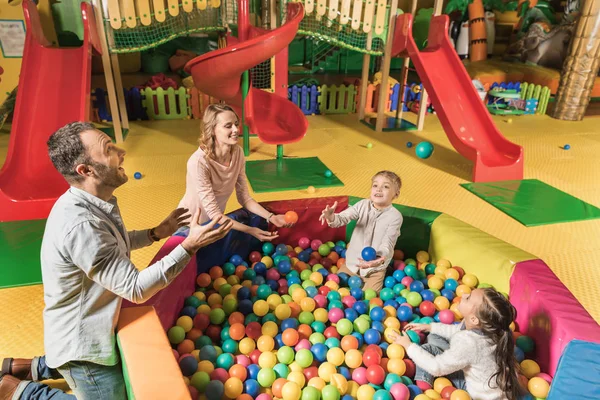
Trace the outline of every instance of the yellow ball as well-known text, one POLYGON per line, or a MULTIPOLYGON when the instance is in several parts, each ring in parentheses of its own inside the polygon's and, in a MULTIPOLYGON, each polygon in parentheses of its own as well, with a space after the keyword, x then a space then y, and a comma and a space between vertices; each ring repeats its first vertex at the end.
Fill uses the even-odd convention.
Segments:
POLYGON ((253 351, 256 349, 256 344, 254 340, 248 337, 244 337, 239 343, 239 350, 242 354, 247 355, 248 355, 253 351))
POLYGON ((464 318, 458 309, 459 304, 457 303, 455 303, 450 306, 450 310, 454 313, 456 320, 461 320, 464 318))
POLYGON ((434 299, 434 304, 437 310, 439 311, 448 309, 450 306, 450 304, 449 300, 445 297, 443 296, 439 296, 434 299))
POLYGON ((396 375, 403 376, 406 371, 406 365, 403 359, 395 358, 389 360, 387 366, 388 371, 391 373, 398 374, 396 375))
POLYGON ((214 280, 213 284, 213 288, 216 290, 220 290, 218 289, 225 284, 227 284, 227 280, 225 278, 221 277, 214 280))
POLYGON ((515 331, 516 327, 514 320, 509 326, 510 330, 513 332, 515 331))
POLYGON ((275 346, 275 342, 272 336, 262 335, 257 341, 257 348, 262 352, 271 352, 274 348, 275 346))
POLYGON ((336 282, 332 281, 327 281, 325 284, 325 286, 329 287, 331 290, 336 291, 339 289, 339 285, 336 282))
POLYGON ((298 246, 294 248, 294 253, 295 251, 298 255, 299 254, 304 250, 300 247, 298 246))
POLYGON ((307 297, 307 295, 306 291, 302 288, 297 288, 293 290, 292 297, 293 301, 299 304, 301 301, 303 299, 307 297))
POLYGON ((413 400, 430 400, 430 399, 427 395, 423 394, 419 394, 413 398, 415 399, 413 400))
POLYGON ((469 286, 462 284, 457 287, 455 292, 457 296, 461 297, 467 294, 471 293, 471 289, 469 286))
POLYGON ((538 377, 534 377, 529 380, 528 385, 528 389, 531 394, 537 398, 541 398, 545 399, 548 395, 549 390, 550 386, 547 381, 542 378, 538 377))
POLYGON ((299 385, 295 382, 289 381, 285 383, 282 389, 282 398, 285 400, 299 400, 301 395, 301 389, 299 385))
POLYGON ((342 375, 337 373, 331 376, 331 379, 330 384, 338 389, 339 392, 342 397, 347 391, 348 389, 348 383, 347 379, 342 375))
POLYGON ((470 287, 471 288, 475 288, 478 284, 479 283, 478 279, 475 275, 466 273, 462 279, 462 283, 470 287))
POLYGON ((351 349, 346 352, 345 357, 345 362, 348 367, 352 369, 360 367, 362 364, 362 355, 360 351, 355 349, 351 349))
POLYGON ((269 336, 273 339, 278 333, 279 328, 278 326, 275 322, 271 321, 268 321, 263 324, 261 331, 263 335, 269 336))
POLYGON ((528 379, 530 379, 534 377, 540 373, 540 367, 536 362, 532 360, 526 359, 527 360, 523 360, 520 364, 522 372, 528 379))
POLYGON ((327 383, 331 381, 331 376, 337 372, 336 367, 335 365, 329 362, 325 362, 320 365, 318 369, 318 373, 319 377, 323 379, 327 383))
POLYGON ((389 317, 384 320, 384 325, 386 328, 390 328, 398 330, 400 330, 401 326, 401 324, 399 320, 395 317, 389 317))
POLYGON ((357 398, 357 396, 358 390, 360 386, 357 382, 353 381, 349 381, 348 384, 348 388, 346 392, 346 394, 352 396, 352 397, 357 398))
POLYGON ((253 313, 260 317, 265 316, 269 311, 269 306, 265 300, 258 300, 254 303, 253 308, 253 313))
POLYGON ((301 366, 295 361, 294 361, 287 367, 289 367, 291 372, 303 372, 304 368, 301 366))
POLYGON ((435 276, 428 279, 428 285, 430 289, 435 289, 439 290, 443 288, 444 286, 444 281, 438 277, 436 276, 435 276))
POLYGON ((267 268, 271 268, 273 265, 273 261, 271 257, 267 256, 263 256, 261 259, 261 262, 264 263, 267 268))
POLYGON ((215 368, 213 363, 207 360, 204 360, 199 362, 197 372, 204 372, 210 375, 214 370, 215 368))
POLYGON ((235 377, 231 377, 225 382, 224 386, 224 390, 225 396, 231 399, 234 399, 241 395, 243 391, 243 383, 239 378, 235 377))
POLYGON ((207 304, 203 304, 197 307, 197 313, 200 314, 204 314, 209 315, 211 311, 211 309, 209 305, 207 304))
POLYGON ((460 275, 458 271, 452 268, 450 268, 444 271, 444 275, 446 278, 447 279, 451 279, 458 280, 460 276, 460 275))
POLYGON ((394 343, 387 347, 386 353, 389 359, 403 359, 405 355, 405 351, 403 347, 401 345, 397 344, 394 343))
POLYGON ((246 280, 242 282, 242 286, 244 287, 251 288, 252 286, 252 281, 250 280, 246 280))
POLYGON ((450 261, 446 259, 441 259, 437 261, 436 266, 441 267, 450 268, 452 265, 450 261))
POLYGON ((302 310, 302 311, 311 312, 315 310, 316 304, 315 300, 309 297, 304 297, 300 302, 300 306, 302 310))
POLYGON ((176 325, 183 328, 186 333, 190 331, 193 327, 193 321, 191 317, 187 316, 182 316, 177 319, 176 325))
POLYGON ((275 309, 274 313, 276 317, 280 320, 288 319, 291 315, 291 308, 286 304, 279 304, 275 309))
POLYGON ((317 285, 319 286, 322 285, 324 278, 324 277, 321 273, 317 272, 314 272, 310 275, 309 279, 317 285))
POLYGON ((290 259, 292 267, 294 267, 299 260, 297 257, 293 257, 290 259))
POLYGON ((306 380, 306 379, 303 373, 299 371, 293 371, 288 374, 288 375, 286 379, 293 382, 297 383, 301 388, 305 386, 306 380))
POLYGON ((430 390, 426 390, 424 394, 430 399, 435 400, 441 399, 441 395, 434 390, 432 389, 428 389, 430 390))
POLYGON ((197 350, 193 350, 190 354, 199 362, 200 362, 200 360, 199 356, 200 350, 196 349, 197 350))
POLYGON ((184 383, 187 385, 191 384, 190 383, 190 382, 189 378, 184 376, 183 379, 184 377, 184 383))
POLYGON ((268 296, 267 300, 266 300, 269 306, 270 311, 274 311, 278 305, 279 306, 280 305, 284 302, 278 294, 272 294, 268 296))
POLYGON ((450 400, 471 400, 471 398, 469 394, 465 391, 460 389, 458 390, 453 391, 450 397, 450 400))
POLYGON ((386 328, 384 331, 384 338, 389 344, 393 343, 395 337, 400 334, 399 329, 391 328, 386 328))
POLYGON ((218 304, 222 304, 222 299, 221 295, 217 293, 214 293, 209 296, 207 301, 208 305, 212 307, 213 306, 218 304))
POLYGON ((198 291, 193 294, 195 297, 202 301, 205 301, 206 299, 206 294, 203 292, 198 291))
POLYGON ((357 393, 357 400, 371 400, 375 394, 375 390, 372 386, 368 385, 361 385, 358 390, 357 393))
POLYGON ((223 303, 224 302, 228 300, 233 300, 237 302, 237 297, 231 294, 226 295, 223 299, 223 303))
POLYGON ((442 377, 435 379, 434 383, 433 388, 436 392, 441 393, 444 388, 448 386, 453 386, 453 385, 449 379, 442 377))
POLYGON ((231 285, 232 287, 230 291, 230 294, 233 290, 234 286, 240 283, 240 281, 239 277, 235 275, 232 275, 227 278, 227 283, 231 285))
POLYGON ((436 275, 439 274, 445 277, 444 273, 445 273, 446 270, 450 268, 451 267, 441 266, 437 266, 434 271, 436 275))
POLYGON ((322 378, 318 377, 314 377, 310 379, 307 385, 308 386, 314 387, 318 389, 318 390, 322 390, 326 385, 326 383, 322 378))
POLYGON ((430 257, 428 252, 424 251, 418 251, 416 255, 416 259, 421 263, 425 263, 429 261, 430 257))
POLYGON ((273 368, 277 363, 277 358, 275 354, 271 352, 263 352, 259 357, 258 363, 261 368, 273 368))
POLYGON ((341 348, 333 347, 327 353, 327 361, 337 367, 341 366, 344 362, 345 356, 344 352, 341 348))
POLYGON ((391 318, 395 318, 397 314, 397 311, 393 306, 389 305, 391 306, 386 306, 383 308, 386 314, 386 319, 391 318))
POLYGON ((317 308, 313 313, 314 316, 316 321, 319 321, 324 323, 328 321, 328 312, 326 309, 322 308, 317 308))
POLYGON ((340 288, 338 291, 338 292, 342 298, 350 295, 350 290, 347 288, 340 288))

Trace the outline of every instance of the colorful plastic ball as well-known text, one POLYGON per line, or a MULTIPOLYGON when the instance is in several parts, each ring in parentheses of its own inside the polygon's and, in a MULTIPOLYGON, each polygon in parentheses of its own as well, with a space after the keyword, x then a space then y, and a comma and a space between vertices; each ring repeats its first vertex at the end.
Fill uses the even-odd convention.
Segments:
POLYGON ((310 366, 313 362, 313 355, 310 350, 306 349, 301 349, 296 353, 295 357, 295 361, 303 368, 306 368, 310 366))
POLYGON ((270 394, 266 393, 262 393, 258 395, 255 400, 272 400, 272 396, 270 394))
POLYGON ((438 315, 439 315, 439 319, 441 323, 448 324, 453 324, 455 320, 455 316, 453 312, 449 310, 441 310, 438 315))
POLYGON ((321 392, 322 400, 340 400, 340 393, 338 389, 334 386, 330 385, 326 385, 322 390, 321 392))
POLYGON ((402 383, 394 383, 389 390, 394 400, 408 400, 410 396, 410 392, 406 385, 402 383))
POLYGON ((563 147, 564 150, 568 150, 572 147, 568 144, 565 144, 563 147))
POLYGON ((206 387, 206 389, 205 394, 208 400, 219 400, 223 397, 224 393, 224 383, 218 380, 211 380, 206 387))
POLYGON ((366 350, 368 351, 365 351, 362 357, 363 364, 367 367, 371 366, 372 365, 379 365, 381 362, 382 358, 380 354, 376 352, 371 350, 366 350))
POLYGON ((381 333, 378 331, 374 329, 369 329, 364 333, 364 337, 365 343, 370 344, 376 344, 380 343, 381 339, 381 333))
POLYGON ((378 389, 373 396, 373 400, 392 400, 392 397, 389 391, 382 389, 378 389))
POLYGON ((544 399, 547 397, 550 387, 549 383, 541 377, 533 377, 528 381, 527 387, 530 393, 535 397, 544 399))
POLYGON ((348 285, 351 289, 354 288, 358 288, 360 289, 362 287, 363 283, 362 279, 358 276, 355 275, 355 276, 350 277, 348 280, 348 285))
POLYGON ((516 340, 516 346, 521 349, 524 353, 528 353, 532 352, 535 348, 535 344, 534 340, 530 337, 525 335, 520 335, 516 340))
POLYGON ((341 320, 345 316, 344 311, 340 308, 332 308, 331 310, 330 308, 328 315, 329 321, 330 321, 335 324, 336 323, 341 320))
POLYGON ((320 400, 321 396, 321 395, 320 391, 316 388, 311 386, 308 386, 303 389, 302 390, 301 400, 320 400))
POLYGON ((197 371, 198 367, 198 362, 195 357, 191 356, 193 355, 183 356, 179 361, 179 364, 181 371, 184 376, 191 376, 197 371))
POLYGON ((453 391, 450 396, 450 400, 471 400, 471 396, 464 390, 458 389, 454 391, 453 391))
POLYGON ((404 375, 407 371, 407 362, 411 360, 406 360, 406 361, 400 358, 394 358, 389 360, 387 364, 387 369, 389 373, 391 373, 396 374, 400 376, 404 375))
POLYGON ((362 250, 361 255, 364 261, 373 261, 377 257, 375 248, 370 247, 366 247, 362 250))
POLYGON ((234 365, 235 361, 235 359, 233 355, 228 353, 223 353, 217 357, 216 364, 217 368, 222 368, 226 370, 228 370, 234 365))
POLYGON ((233 354, 237 352, 238 348, 238 343, 234 340, 230 339, 226 339, 228 340, 223 341, 222 348, 225 353, 229 353, 233 354))
POLYGON ((336 327, 338 333, 342 336, 350 335, 352 333, 353 329, 353 325, 351 321, 345 318, 342 318, 337 322, 336 327))
POLYGON ((367 384, 361 384, 357 392, 357 400, 371 400, 373 397, 376 391, 373 387, 367 384))
POLYGON ((176 345, 177 344, 181 343, 185 339, 186 333, 184 329, 180 326, 173 326, 168 330, 167 335, 171 343, 176 345))
POLYGON ((225 396, 231 399, 236 398, 242 394, 243 390, 243 383, 239 378, 233 377, 227 380, 224 385, 224 390, 225 396))
POLYGON ((379 365, 372 365, 367 368, 366 374, 367 380, 371 383, 376 385, 380 385, 383 384, 385 377, 385 370, 379 365))
POLYGON ((319 246, 318 250, 317 250, 320 255, 324 257, 328 256, 331 252, 331 251, 330 247, 326 244, 323 244, 319 246))
POLYGON ((315 359, 316 359, 321 362, 325 361, 327 357, 328 347, 324 344, 320 343, 316 343, 311 347, 311 351, 315 359))
POLYGON ((276 376, 275 371, 271 368, 261 368, 259 372, 258 373, 257 380, 259 384, 263 387, 271 387, 276 378, 276 376))
POLYGON ((421 304, 422 300, 420 293, 416 292, 411 292, 407 295, 406 299, 409 304, 414 307, 418 307, 421 304))
POLYGON ((418 143, 415 147, 415 153, 417 157, 423 159, 427 159, 433 154, 434 150, 434 146, 430 142, 425 141, 418 143))
POLYGON ((521 372, 529 379, 533 378, 534 377, 540 373, 540 366, 535 361, 526 359, 520 363, 521 368, 521 372))

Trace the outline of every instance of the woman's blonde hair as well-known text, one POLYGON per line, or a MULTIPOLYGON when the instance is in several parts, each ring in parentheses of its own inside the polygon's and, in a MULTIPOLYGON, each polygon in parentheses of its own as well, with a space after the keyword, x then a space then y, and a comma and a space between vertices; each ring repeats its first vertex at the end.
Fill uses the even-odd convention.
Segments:
POLYGON ((381 176, 390 180, 395 187, 396 191, 396 197, 399 196, 400 191, 402 184, 401 178, 395 173, 391 171, 385 170, 376 173, 372 178, 373 181, 377 176, 381 176))
POLYGON ((211 104, 205 110, 201 124, 201 131, 199 139, 199 147, 203 150, 207 157, 214 159, 215 145, 215 133, 218 117, 221 113, 229 111, 233 112, 239 120, 239 118, 233 108, 225 104, 211 104))

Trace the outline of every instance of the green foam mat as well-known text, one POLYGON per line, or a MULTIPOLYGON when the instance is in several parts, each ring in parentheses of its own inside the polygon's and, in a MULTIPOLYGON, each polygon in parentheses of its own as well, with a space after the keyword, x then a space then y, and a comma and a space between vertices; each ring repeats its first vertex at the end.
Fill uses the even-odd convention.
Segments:
POLYGON ((320 188, 339 186, 343 186, 342 181, 334 174, 330 177, 325 177, 325 171, 329 170, 325 164, 320 161, 318 157, 312 157, 308 158, 285 158, 279 159, 246 161, 246 174, 252 188, 255 193, 259 193, 305 189, 309 186, 320 188))
POLYGON ((466 189, 514 219, 526 226, 537 226, 557 223, 570 222, 600 218, 600 209, 577 198, 536 179, 521 180, 481 183, 460 184, 466 189))
MULTIPOLYGON (((414 258, 417 252, 423 250, 427 251, 429 246, 431 227, 434 221, 441 213, 436 211, 429 210, 396 204, 392 205, 403 214, 403 223, 401 229, 401 234, 394 248, 402 250, 407 258, 414 258)), ((357 221, 352 221, 347 225, 346 232, 346 240, 349 241, 357 221)), ((350 196, 349 199, 349 205, 354 205, 363 198, 350 196)))
POLYGON ((46 220, 34 220, 30 221, 22 221, 0 222, 0 288, 4 288, 38 284, 42 283, 40 260, 40 251, 46 220))

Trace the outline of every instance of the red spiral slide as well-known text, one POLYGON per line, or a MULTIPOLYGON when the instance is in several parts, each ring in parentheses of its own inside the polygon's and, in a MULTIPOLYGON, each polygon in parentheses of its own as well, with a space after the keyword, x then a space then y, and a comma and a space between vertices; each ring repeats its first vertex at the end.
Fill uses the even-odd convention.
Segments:
MULTIPOLYGON (((193 59, 186 64, 185 70, 193 76, 194 84, 199 91, 222 100, 239 109, 242 104, 241 77, 244 72, 265 61, 287 48, 295 36, 300 22, 305 14, 301 3, 287 3, 287 22, 275 30, 265 30, 250 26, 244 19, 244 9, 247 5, 245 0, 238 1, 239 18, 238 31, 240 40, 229 37, 227 47, 206 54, 193 59)), ((244 105, 245 121, 252 133, 256 133, 261 141, 268 144, 286 144, 296 142, 303 138, 308 128, 308 122, 300 109, 286 98, 251 87, 244 105)))
POLYGON ((46 142, 50 135, 59 128, 69 122, 89 120, 90 111, 91 67, 92 50, 101 53, 92 6, 82 2, 81 9, 84 26, 84 44, 78 48, 54 48, 44 36, 36 6, 31 0, 23 0, 23 6, 27 31, 18 86, 18 90, 7 158, 0 173, 0 221, 42 219, 47 217, 56 199, 67 189, 68 185, 64 179, 56 170, 49 159, 46 142))

